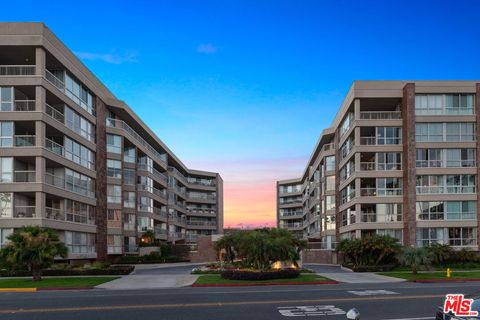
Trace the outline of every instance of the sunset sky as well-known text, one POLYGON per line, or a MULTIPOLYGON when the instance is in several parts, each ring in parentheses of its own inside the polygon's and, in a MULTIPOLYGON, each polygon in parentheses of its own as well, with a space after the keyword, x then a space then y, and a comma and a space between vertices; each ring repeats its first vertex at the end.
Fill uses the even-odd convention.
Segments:
POLYGON ((22 1, 21 11, 14 0, 1 4, 0 21, 44 21, 110 89, 120 99, 125 101, 189 167, 220 172, 224 180, 226 227, 275 225, 275 181, 300 175, 322 129, 329 126, 349 87, 355 79, 480 79, 478 58, 480 50, 479 1, 456 1, 453 7, 450 1, 246 1, 102 1, 58 2, 48 6, 49 1, 22 1))

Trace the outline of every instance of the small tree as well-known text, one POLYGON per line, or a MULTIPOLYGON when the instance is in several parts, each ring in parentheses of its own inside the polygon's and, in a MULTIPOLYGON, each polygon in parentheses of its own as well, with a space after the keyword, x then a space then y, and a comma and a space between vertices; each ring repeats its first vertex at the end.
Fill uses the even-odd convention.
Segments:
POLYGON ((17 267, 22 268, 27 267, 32 273, 32 277, 33 281, 41 280, 41 276, 42 268, 46 268, 52 265, 55 257, 66 257, 68 252, 67 248, 59 239, 55 231, 51 229, 37 226, 27 226, 17 230, 7 238, 9 242, 4 248, 0 250, 0 257, 10 264, 17 267))
POLYGON ((437 265, 441 265, 451 260, 454 253, 453 249, 449 245, 443 244, 432 244, 426 249, 430 255, 432 262, 433 263, 437 265))
POLYGON ((399 261, 403 264, 411 267, 413 275, 416 275, 419 267, 425 266, 431 263, 432 258, 427 249, 422 247, 418 248, 412 247, 404 247, 399 256, 399 261))

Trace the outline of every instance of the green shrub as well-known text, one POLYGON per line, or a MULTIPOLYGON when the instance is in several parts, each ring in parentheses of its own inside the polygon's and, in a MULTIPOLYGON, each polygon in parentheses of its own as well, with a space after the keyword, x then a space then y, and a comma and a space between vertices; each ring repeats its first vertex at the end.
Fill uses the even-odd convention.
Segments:
POLYGON ((433 264, 440 265, 452 260, 454 256, 454 250, 449 245, 443 244, 433 244, 425 249, 427 250, 427 251, 431 258, 433 264))
POLYGON ((282 269, 284 270, 266 271, 254 271, 232 270, 226 270, 221 272, 221 277, 225 279, 234 280, 249 280, 253 281, 266 280, 280 279, 291 278, 297 278, 300 274, 299 270, 295 269, 282 269))
POLYGON ((359 239, 346 239, 341 241, 338 246, 337 251, 343 254, 345 262, 355 266, 369 266, 393 264, 395 262, 395 258, 401 247, 397 239, 389 236, 376 235, 372 235, 359 239))

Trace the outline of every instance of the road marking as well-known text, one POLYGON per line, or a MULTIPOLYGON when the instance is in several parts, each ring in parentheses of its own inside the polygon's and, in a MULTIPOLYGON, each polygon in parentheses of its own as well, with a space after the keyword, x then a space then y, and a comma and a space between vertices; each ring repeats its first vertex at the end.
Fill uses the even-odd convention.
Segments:
POLYGON ((94 306, 74 307, 48 308, 16 309, 0 309, 0 314, 21 313, 42 313, 86 311, 124 310, 135 309, 151 309, 174 308, 181 308, 188 307, 192 308, 199 307, 220 307, 227 306, 248 305, 289 304, 312 304, 324 302, 344 302, 365 301, 400 300, 426 299, 439 298, 444 298, 444 295, 412 295, 410 296, 390 296, 368 297, 329 298, 317 299, 293 300, 276 300, 254 301, 213 302, 201 303, 177 304, 151 304, 129 305, 94 306))
POLYGON ((417 318, 409 318, 393 319, 384 319, 387 320, 431 320, 436 318, 433 317, 421 317, 417 318))
POLYGON ((316 305, 314 306, 304 306, 282 307, 277 307, 279 313, 283 316, 290 317, 294 317, 319 316, 342 315, 346 314, 345 311, 332 305, 316 305))
POLYGON ((363 291, 349 291, 347 292, 351 293, 355 295, 362 296, 383 295, 391 295, 400 294, 397 292, 385 290, 365 290, 363 291))

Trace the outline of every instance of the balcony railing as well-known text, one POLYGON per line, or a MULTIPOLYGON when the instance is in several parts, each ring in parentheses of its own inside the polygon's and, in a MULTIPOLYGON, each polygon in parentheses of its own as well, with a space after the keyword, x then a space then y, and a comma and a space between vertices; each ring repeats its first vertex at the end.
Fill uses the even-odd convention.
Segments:
POLYGON ((377 215, 375 212, 361 212, 361 222, 364 223, 376 223, 397 222, 401 222, 403 217, 402 214, 377 215))
POLYGON ((14 137, 13 135, 14 141, 14 146, 17 147, 26 147, 35 146, 35 135, 15 135, 14 137))
POLYGON ((47 104, 46 103, 46 108, 45 113, 51 117, 55 120, 63 124, 64 124, 65 120, 64 114, 57 110, 51 106, 47 104))
POLYGON ((196 200, 216 200, 216 196, 209 194, 200 194, 188 193, 188 197, 191 199, 196 200))
POLYGON ((156 159, 164 163, 168 162, 167 161, 167 155, 165 154, 161 154, 126 123, 124 121, 110 118, 108 118, 107 121, 107 126, 123 129, 125 131, 133 138, 148 150, 154 155, 156 159))
POLYGON ((23 182, 21 183, 30 182, 35 182, 36 180, 35 175, 36 177, 36 171, 32 170, 18 170, 14 171, 14 182, 23 182))
POLYGON ((84 186, 76 185, 71 186, 71 183, 67 183, 64 177, 62 176, 58 176, 51 173, 45 173, 45 183, 65 190, 71 192, 81 195, 89 197, 95 197, 95 193, 91 190, 84 186), (69 186, 71 187, 66 187, 69 186))
POLYGON ((398 145, 402 144, 402 140, 401 137, 397 137, 379 138, 372 136, 368 137, 360 137, 360 144, 363 145, 398 145))
POLYGON ((204 215, 215 216, 216 214, 216 210, 208 209, 200 209, 188 207, 187 206, 186 210, 189 214, 196 215, 204 215))
POLYGON ((335 149, 335 145, 334 143, 331 143, 323 145, 322 150, 321 148, 321 152, 325 152, 326 151, 335 149))
POLYGON ((471 115, 475 114, 474 109, 475 108, 420 108, 416 107, 415 110, 415 114, 420 116, 425 115, 471 115))
POLYGON ((360 112, 360 119, 365 120, 394 120, 401 119, 401 112, 399 111, 367 111, 363 112, 360 112))
POLYGON ((185 238, 185 234, 180 232, 169 232, 168 236, 169 240, 180 240, 185 238))
POLYGON ((168 216, 167 211, 165 207, 161 208, 153 207, 153 211, 155 214, 165 218, 169 217, 168 216))
POLYGON ((14 104, 8 103, 3 103, 0 107, 0 111, 5 112, 20 112, 35 111, 35 100, 16 100, 12 103, 14 104))
POLYGON ((476 187, 474 186, 417 186, 416 189, 416 193, 419 194, 459 194, 466 193, 470 194, 475 193, 476 187))
POLYGON ((202 221, 187 221, 187 225, 192 226, 205 226, 216 227, 216 222, 202 221))
POLYGON ((49 219, 63 221, 65 221, 65 215, 63 211, 59 209, 55 208, 47 207, 45 208, 46 214, 46 218, 49 219))
POLYGON ((35 75, 36 71, 36 66, 34 65, 0 65, 0 76, 24 76, 35 75))
POLYGON ((375 171, 373 170, 382 171, 390 171, 401 170, 401 163, 385 163, 365 162, 361 162, 360 165, 360 170, 363 171, 375 171))
POLYGON ((125 245, 124 248, 124 252, 127 253, 137 253, 138 251, 138 246, 136 245, 125 245))
POLYGON ((293 212, 290 212, 280 213, 280 217, 288 217, 299 216, 303 216, 303 211, 297 211, 293 212))
POLYGON ((187 181, 189 184, 205 186, 209 187, 213 187, 216 186, 215 180, 211 179, 211 180, 204 179, 204 180, 191 177, 187 177, 187 181))
POLYGON ((402 188, 396 188, 380 189, 368 187, 364 188, 360 188, 360 194, 362 197, 365 196, 398 196, 402 195, 403 191, 402 188))
POLYGON ((445 161, 441 160, 416 160, 416 167, 419 168, 442 168, 447 167, 454 168, 475 167, 476 165, 476 161, 474 160, 449 160, 445 161))
POLYGON ((375 162, 361 162, 360 165, 360 170, 365 171, 372 171, 376 170, 376 166, 375 162))
POLYGON ((20 206, 16 205, 14 211, 14 218, 36 218, 36 207, 34 206, 20 206))
POLYGON ((280 227, 283 228, 294 229, 303 228, 303 222, 297 222, 293 223, 288 223, 280 224, 280 227))

